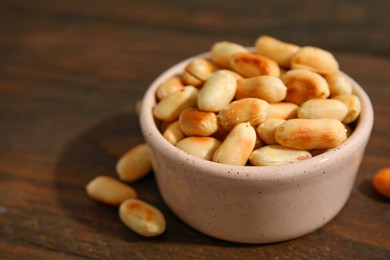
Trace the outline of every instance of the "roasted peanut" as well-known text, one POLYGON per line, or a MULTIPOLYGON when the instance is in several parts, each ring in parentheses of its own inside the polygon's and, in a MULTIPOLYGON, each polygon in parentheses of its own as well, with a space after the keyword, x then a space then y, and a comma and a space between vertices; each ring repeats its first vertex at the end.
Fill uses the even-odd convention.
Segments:
POLYGON ((187 108, 180 113, 179 120, 179 125, 184 134, 188 136, 209 136, 216 132, 218 128, 217 118, 214 112, 201 111, 195 108, 187 108))
POLYGON ((228 73, 229 73, 237 80, 244 78, 239 74, 236 72, 232 70, 225 69, 221 69, 221 70, 218 71, 222 71, 228 73))
POLYGON ((388 198, 390 198, 390 168, 382 168, 384 169, 380 169, 374 176, 373 181, 373 185, 376 191, 382 195, 388 198))
POLYGON ((183 79, 184 83, 193 86, 198 87, 202 86, 207 79, 214 70, 214 66, 208 61, 206 59, 196 58, 191 61, 186 67, 183 73, 183 79))
POLYGON ((179 121, 174 121, 168 125, 163 133, 163 137, 172 144, 175 145, 181 140, 186 137, 186 136, 181 129, 179 125, 179 121))
POLYGON ((118 161, 116 165, 116 171, 120 179, 124 181, 130 182, 134 182, 148 174, 152 170, 152 166, 150 156, 151 151, 148 145, 144 143, 145 144, 140 144, 134 147, 124 154, 118 161))
POLYGON ((203 159, 208 160, 212 160, 214 153, 221 143, 220 141, 215 138, 209 137, 187 137, 178 142, 176 146, 180 149, 190 154, 203 159))
POLYGON ((287 72, 281 77, 282 80, 287 87, 287 93, 285 101, 289 101, 295 103, 299 105, 308 100, 314 98, 327 98, 329 95, 329 88, 327 83, 323 77, 316 73, 307 70, 299 69, 295 69, 287 72))
POLYGON ((223 42, 218 42, 214 44, 211 48, 211 58, 214 63, 223 68, 227 68, 231 69, 230 60, 229 62, 229 57, 237 53, 247 53, 248 51, 246 48, 238 44, 226 41, 221 41, 223 42))
POLYGON ((86 191, 89 196, 93 199, 104 203, 110 205, 115 206, 119 206, 124 200, 132 198, 136 198, 137 194, 135 190, 131 187, 109 176, 98 176, 86 185, 86 191))
POLYGON ((324 76, 328 84, 330 93, 330 97, 347 94, 352 94, 352 85, 350 81, 348 81, 346 77, 341 74, 337 72, 338 73, 329 74, 324 76))
POLYGON ((222 163, 232 165, 239 165, 244 166, 254 148, 256 141, 256 133, 253 127, 248 123, 240 123, 233 128, 225 139, 217 149, 214 154, 213 159, 214 162, 222 163))
POLYGON ((294 103, 286 102, 281 102, 277 103, 270 103, 269 111, 267 117, 268 118, 272 118, 289 119, 296 118, 297 116, 297 111, 299 107, 299 106, 294 103))
POLYGON ((195 87, 187 86, 182 89, 173 93, 167 97, 163 99, 154 107, 153 111, 153 115, 158 119, 166 121, 172 121, 177 119, 182 111, 186 108, 196 106, 198 91, 195 87))
POLYGON ((347 137, 345 128, 339 120, 333 119, 290 119, 278 126, 275 133, 275 140, 280 144, 287 147, 298 149, 323 149, 336 147, 346 140, 347 137))
POLYGON ((151 237, 156 236, 162 234, 165 230, 166 226, 166 222, 163 213, 155 207, 143 201, 136 199, 130 199, 125 201, 120 205, 119 210, 119 216, 122 222, 129 228, 138 234, 145 237, 151 237))
POLYGON ((276 77, 280 76, 280 70, 278 64, 274 61, 264 56, 259 55, 251 53, 239 53, 232 55, 229 59, 232 69, 244 77, 251 77, 263 75, 271 75, 276 77))
POLYGON ((327 118, 331 119, 332 118, 341 121, 344 119, 348 112, 347 106, 342 102, 338 100, 334 99, 311 99, 306 101, 302 104, 298 110, 298 118, 315 119, 327 118))
POLYGON ((293 56, 291 60, 291 69, 303 69, 312 71, 323 75, 336 73, 339 69, 339 64, 331 53, 322 49, 315 47, 305 46, 307 47, 301 47, 293 56))
POLYGON ((346 95, 341 95, 333 97, 335 99, 340 101, 344 103, 348 109, 348 113, 347 114, 342 121, 343 123, 348 124, 349 124, 355 121, 359 116, 361 112, 361 106, 360 99, 356 96, 352 94, 344 94, 346 95))
POLYGON ((245 78, 237 80, 237 87, 235 95, 235 99, 250 98, 248 97, 262 99, 270 103, 273 103, 281 101, 286 97, 287 88, 284 84, 278 77, 272 76, 255 76, 257 77, 245 78))
POLYGON ((179 90, 182 90, 184 86, 179 77, 178 76, 174 76, 168 79, 159 86, 156 91, 156 95, 159 100, 161 100, 165 98, 171 94, 179 90))
POLYGON ((288 68, 290 65, 292 56, 299 50, 299 46, 289 43, 284 42, 272 37, 264 35, 258 38, 255 43, 256 52, 261 55, 263 55, 277 62, 281 66, 288 68))
POLYGON ((295 162, 311 158, 311 153, 305 150, 301 150, 290 148, 285 147, 281 145, 268 145, 255 150, 251 154, 249 158, 251 165, 258 166, 269 166, 295 162))
POLYGON ((232 74, 225 71, 217 71, 210 76, 207 80, 204 85, 199 92, 198 97, 197 104, 199 109, 204 111, 217 112, 226 106, 234 97, 237 85, 236 80, 232 74))
POLYGON ((267 116, 269 105, 266 101, 260 99, 254 98, 244 98, 232 102, 220 111, 217 117, 220 125, 227 130, 231 129, 236 125, 243 122, 249 122, 252 126, 256 126, 265 120, 267 116))
POLYGON ((286 121, 286 120, 278 118, 268 118, 263 122, 255 128, 257 134, 261 139, 264 143, 269 144, 267 145, 277 144, 276 140, 275 139, 275 132, 277 127, 282 123, 286 121))

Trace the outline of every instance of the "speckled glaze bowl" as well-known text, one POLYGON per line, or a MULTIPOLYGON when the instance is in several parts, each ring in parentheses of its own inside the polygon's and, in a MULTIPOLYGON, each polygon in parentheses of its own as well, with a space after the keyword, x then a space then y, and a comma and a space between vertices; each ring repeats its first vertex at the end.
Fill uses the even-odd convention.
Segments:
MULTIPOLYGON (((341 146, 307 160, 278 166, 232 166, 206 161, 183 152, 165 140, 157 128, 152 113, 152 108, 156 104, 155 93, 157 87, 167 78, 181 73, 191 58, 179 63, 170 68, 157 78, 148 89, 143 99, 140 117, 141 129, 145 140, 152 148, 152 163, 158 187, 163 199, 172 211, 183 221, 195 229, 210 236, 229 241, 245 243, 266 243, 284 241, 305 235, 323 226, 338 214, 349 198, 373 125, 373 112, 372 105, 366 93, 356 82, 349 78, 353 84, 353 92, 360 98, 362 105, 362 112, 354 132, 341 146)), ((195 57, 209 57, 208 52, 195 57)))

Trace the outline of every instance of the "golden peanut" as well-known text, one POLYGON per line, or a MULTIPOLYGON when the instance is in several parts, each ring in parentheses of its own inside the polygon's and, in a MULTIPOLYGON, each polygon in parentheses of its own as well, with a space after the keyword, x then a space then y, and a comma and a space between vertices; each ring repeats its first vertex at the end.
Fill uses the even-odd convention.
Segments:
POLYGON ((275 135, 276 128, 281 124, 286 121, 286 120, 278 118, 269 118, 255 128, 257 134, 263 142, 269 145, 276 144, 275 135))
POLYGON ((174 145, 175 145, 181 140, 186 137, 186 136, 181 129, 179 125, 179 121, 174 121, 168 125, 163 133, 163 137, 169 142, 174 145))
POLYGON ((176 146, 180 149, 194 156, 207 160, 212 160, 214 153, 221 143, 220 141, 215 138, 209 137, 187 137, 178 142, 176 146))
POLYGON ((201 111, 195 108, 188 108, 183 110, 179 117, 179 124, 180 128, 185 135, 190 136, 209 136, 216 132, 218 128, 218 124, 216 115, 212 112, 201 111))
POLYGON ((231 69, 230 63, 229 61, 229 57, 237 53, 247 53, 248 51, 246 48, 238 44, 226 41, 222 41, 220 42, 216 42, 211 48, 211 58, 214 63, 223 68, 227 68, 231 69))
POLYGON ((280 76, 280 70, 278 64, 274 61, 264 56, 259 55, 251 53, 238 53, 230 56, 230 64, 232 69, 244 77, 253 77, 263 75, 270 75, 278 77, 280 76))
POLYGON ((352 94, 352 85, 351 83, 346 77, 341 74, 337 72, 338 73, 329 74, 324 76, 327 82, 329 87, 330 95, 332 97, 340 95, 348 94, 352 94))
POLYGON ((302 104, 298 110, 298 118, 315 119, 327 118, 331 118, 336 119, 342 121, 348 113, 348 109, 346 105, 342 102, 338 100, 334 99, 311 99, 306 101, 302 104))
POLYGON ((237 80, 237 87, 235 95, 235 99, 249 98, 249 97, 262 99, 270 103, 273 103, 281 101, 286 97, 287 88, 284 84, 278 77, 272 76, 255 76, 257 77, 245 78, 237 80))
POLYGON ((152 166, 150 156, 151 152, 149 146, 145 144, 140 144, 134 147, 127 152, 123 155, 121 157, 118 161, 116 165, 116 171, 120 179, 124 181, 130 182, 134 182, 148 174, 152 170, 152 166))
POLYGON ((285 101, 289 101, 295 103, 299 105, 308 100, 314 98, 327 98, 329 95, 329 88, 327 83, 323 77, 316 73, 307 70, 299 69, 294 69, 296 70, 291 70, 285 73, 281 78, 287 88, 287 93, 285 101))
POLYGON ((344 103, 348 109, 348 113, 347 114, 342 121, 343 123, 348 124, 349 124, 355 121, 359 116, 361 112, 361 106, 360 99, 356 96, 352 94, 344 94, 346 95, 341 95, 333 97, 335 99, 340 101, 344 103))
POLYGON ((184 86, 179 77, 177 76, 173 76, 165 81, 158 87, 156 91, 156 95, 159 100, 161 100, 165 98, 171 94, 179 90, 182 90, 184 86))
POLYGON ((124 200, 132 198, 136 198, 137 194, 135 190, 131 187, 109 176, 98 176, 87 184, 86 187, 87 194, 93 199, 104 203, 110 205, 115 206, 119 206, 124 200))
POLYGON ((311 153, 305 150, 301 150, 290 148, 285 147, 280 145, 268 145, 255 150, 251 154, 249 158, 251 165, 258 166, 269 166, 278 165, 295 162, 311 158, 312 157, 311 153))
POLYGON ((289 119, 296 118, 297 116, 297 111, 299 107, 299 106, 294 103, 286 102, 281 102, 277 103, 270 103, 269 111, 267 117, 268 118, 272 118, 289 119))
POLYGON ((185 84, 191 85, 197 87, 198 87, 202 86, 207 79, 214 70, 214 66, 208 60, 200 58, 195 58, 186 66, 184 71, 183 74, 183 80, 185 84))
POLYGON ((182 111, 186 108, 196 106, 198 91, 195 87, 187 86, 182 89, 173 93, 167 97, 163 99, 154 107, 153 112, 154 117, 158 119, 170 122, 177 119, 182 111))
POLYGON ((195 77, 203 81, 206 81, 207 79, 211 74, 214 70, 214 65, 207 60, 205 59, 199 58, 195 58, 197 59, 194 59, 186 66, 185 71, 188 72, 195 77))
POLYGON ((248 160, 249 157, 254 148, 256 141, 256 133, 253 127, 248 123, 240 123, 233 128, 225 139, 217 149, 214 154, 213 159, 214 162, 222 163, 232 165, 239 165, 244 166, 248 160))
POLYGON ((305 46, 307 47, 301 47, 293 56, 291 60, 291 69, 303 69, 312 71, 323 75, 336 73, 339 69, 339 65, 337 61, 333 55, 329 52, 319 48, 315 47, 305 46))
POLYGON ((232 74, 225 71, 217 71, 210 76, 207 80, 204 85, 199 92, 198 97, 197 104, 199 109, 204 111, 217 112, 226 106, 234 97, 236 89, 236 79, 232 75, 232 74))
POLYGON ((198 88, 202 86, 204 83, 205 82, 201 80, 188 72, 184 71, 182 76, 183 80, 183 81, 186 85, 190 85, 198 88))
POLYGON ((166 226, 166 222, 163 213, 155 207, 143 201, 136 199, 130 199, 125 201, 120 205, 119 210, 119 216, 122 222, 129 228, 138 234, 145 237, 153 237, 162 234, 165 230, 166 226))
POLYGON ((222 69, 218 71, 222 71, 228 73, 229 73, 237 80, 244 78, 241 76, 241 75, 234 71, 226 69, 222 69))
POLYGON ((275 133, 275 140, 280 144, 286 147, 298 149, 322 149, 333 148, 338 146, 347 139, 346 130, 341 122, 335 119, 290 119, 278 126, 275 133))
POLYGON ((384 169, 380 169, 374 176, 373 181, 373 185, 376 191, 382 195, 388 198, 390 198, 390 168, 382 168, 384 169))
POLYGON ((298 51, 300 47, 294 44, 284 42, 272 37, 265 35, 258 37, 255 43, 256 52, 261 55, 263 55, 277 62, 281 66, 288 68, 290 65, 292 56, 298 51))
POLYGON ((232 102, 219 112, 218 116, 218 120, 220 125, 227 130, 231 129, 236 125, 243 122, 249 122, 253 126, 257 126, 266 119, 269 107, 269 104, 265 101, 260 99, 254 98, 244 98, 232 102))

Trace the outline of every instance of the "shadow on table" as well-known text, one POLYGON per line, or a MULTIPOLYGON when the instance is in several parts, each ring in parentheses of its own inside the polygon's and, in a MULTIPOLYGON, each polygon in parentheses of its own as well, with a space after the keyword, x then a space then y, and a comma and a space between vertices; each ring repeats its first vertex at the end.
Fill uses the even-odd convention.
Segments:
MULTIPOLYGON (((147 239, 132 232, 123 225, 119 219, 116 207, 111 207, 92 200, 86 195, 85 186, 90 180, 100 175, 109 175, 116 178, 115 165, 119 157, 130 148, 135 145, 144 142, 139 128, 137 114, 125 113, 116 115, 101 122, 77 136, 65 147, 56 169, 56 178, 59 200, 67 213, 82 224, 96 230, 99 235, 129 242, 141 242, 147 239)), ((195 244, 210 244, 222 246, 241 246, 238 244, 225 242, 202 234, 194 230, 175 217, 162 200, 152 174, 135 183, 131 184, 137 191, 140 198, 158 207, 165 214, 167 221, 167 231, 161 236, 146 240, 150 241, 190 243, 195 244)))

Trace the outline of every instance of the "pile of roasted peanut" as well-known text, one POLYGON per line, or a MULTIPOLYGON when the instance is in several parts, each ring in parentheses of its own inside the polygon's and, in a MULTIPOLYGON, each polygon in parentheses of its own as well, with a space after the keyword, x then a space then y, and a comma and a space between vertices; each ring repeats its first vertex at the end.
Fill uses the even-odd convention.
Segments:
POLYGON ((256 41, 253 52, 233 42, 218 42, 211 46, 211 59, 198 58, 191 60, 181 74, 168 79, 158 87, 156 94, 158 101, 153 110, 153 115, 160 123, 160 130, 166 139, 181 150, 198 157, 220 163, 235 165, 251 165, 256 166, 277 165, 307 159, 328 149, 336 147, 345 141, 352 130, 351 124, 359 117, 361 106, 359 98, 352 93, 352 85, 339 70, 338 63, 332 54, 322 49, 314 47, 302 47, 267 36, 261 36, 256 41))
MULTIPOLYGON (((352 93, 351 83, 339 71, 339 64, 331 53, 315 47, 302 47, 275 39, 268 36, 262 36, 257 39, 254 52, 250 52, 247 48, 231 42, 216 42, 211 49, 211 59, 196 58, 190 61, 181 74, 168 79, 159 86, 156 92, 157 103, 153 110, 153 114, 165 139, 183 151, 201 158, 224 164, 261 166, 266 165, 277 165, 307 159, 328 149, 339 146, 353 130, 352 124, 359 116, 361 110, 360 99, 352 93)), ((153 169, 150 160, 150 149, 147 144, 140 144, 130 150, 119 159, 116 169, 119 180, 109 176, 98 176, 86 186, 87 193, 91 198, 112 206, 119 206, 119 217, 125 225, 140 235, 148 237, 162 234, 166 227, 165 217, 157 208, 137 198, 137 192, 126 183, 137 181, 153 169)), ((382 183, 381 178, 376 183, 382 183)))

